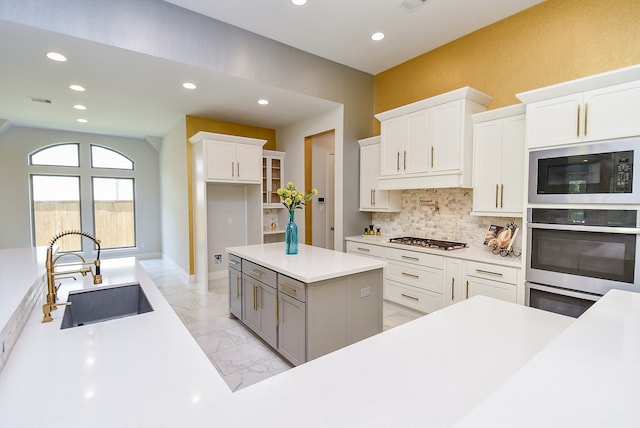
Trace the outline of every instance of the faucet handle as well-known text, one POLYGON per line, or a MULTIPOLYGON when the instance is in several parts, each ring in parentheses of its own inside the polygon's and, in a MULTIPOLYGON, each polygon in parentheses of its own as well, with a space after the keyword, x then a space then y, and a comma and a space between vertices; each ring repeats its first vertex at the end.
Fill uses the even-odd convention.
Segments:
POLYGON ((42 322, 43 323, 51 322, 53 319, 51 316, 51 311, 56 310, 58 306, 68 306, 72 305, 72 302, 67 301, 69 302, 53 303, 47 303, 43 305, 43 314, 44 314, 42 322))

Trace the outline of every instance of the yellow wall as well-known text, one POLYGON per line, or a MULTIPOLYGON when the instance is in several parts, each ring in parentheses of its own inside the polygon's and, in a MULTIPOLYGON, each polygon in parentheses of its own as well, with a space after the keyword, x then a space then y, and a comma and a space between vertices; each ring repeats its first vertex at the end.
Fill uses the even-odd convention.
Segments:
POLYGON ((267 150, 276 150, 276 131, 272 129, 252 126, 187 115, 186 120, 187 157, 189 216, 189 246, 190 274, 194 274, 195 270, 194 263, 193 227, 192 172, 191 145, 187 140, 196 133, 202 131, 246 137, 262 139, 268 141, 263 148, 267 150))
MULTIPOLYGON (((374 111, 377 113, 465 86, 471 86, 494 97, 490 109, 519 103, 516 93, 640 63, 640 0, 549 0, 383 72, 375 76, 374 111)), ((379 133, 379 123, 375 121, 376 129, 379 133)))

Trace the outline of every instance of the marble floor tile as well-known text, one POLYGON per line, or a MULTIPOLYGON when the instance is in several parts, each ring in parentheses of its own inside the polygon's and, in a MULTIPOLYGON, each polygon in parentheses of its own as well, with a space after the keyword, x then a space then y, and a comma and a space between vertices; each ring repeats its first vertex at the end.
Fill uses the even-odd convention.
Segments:
MULTIPOLYGON (((290 369, 291 365, 241 324, 239 320, 229 316, 228 309, 228 283, 226 277, 211 280, 207 292, 202 293, 189 283, 188 277, 177 270, 173 264, 159 259, 147 259, 140 262, 214 366, 224 379, 231 390, 235 391, 290 369)), ((422 316, 422 314, 391 302, 383 301, 383 319, 384 331, 422 316)))

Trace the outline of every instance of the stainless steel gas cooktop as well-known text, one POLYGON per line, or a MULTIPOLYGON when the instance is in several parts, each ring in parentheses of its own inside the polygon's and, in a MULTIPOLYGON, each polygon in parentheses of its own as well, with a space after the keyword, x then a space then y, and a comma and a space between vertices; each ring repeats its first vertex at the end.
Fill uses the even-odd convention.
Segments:
POLYGON ((397 238, 391 238, 388 242, 393 243, 428 248, 437 248, 447 250, 459 249, 467 247, 466 243, 438 240, 426 238, 410 237, 399 237, 397 238))

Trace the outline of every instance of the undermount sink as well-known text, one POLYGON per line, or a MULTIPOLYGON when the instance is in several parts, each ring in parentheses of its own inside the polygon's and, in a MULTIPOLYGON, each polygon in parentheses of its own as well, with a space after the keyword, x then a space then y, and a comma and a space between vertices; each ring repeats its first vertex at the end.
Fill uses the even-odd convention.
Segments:
POLYGON ((153 311, 153 309, 139 283, 105 287, 87 290, 70 291, 67 301, 72 303, 65 307, 61 329, 81 326, 153 311))

